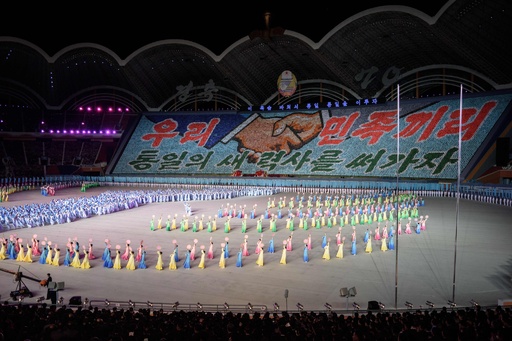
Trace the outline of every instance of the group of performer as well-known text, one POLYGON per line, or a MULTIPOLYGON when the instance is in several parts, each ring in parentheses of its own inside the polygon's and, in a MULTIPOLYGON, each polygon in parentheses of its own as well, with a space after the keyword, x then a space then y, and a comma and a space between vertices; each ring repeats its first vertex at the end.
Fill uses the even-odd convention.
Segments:
POLYGON ((41 194, 44 196, 49 196, 47 195, 54 196, 55 196, 55 187, 54 187, 50 185, 45 185, 41 187, 41 194))
MULTIPOLYGON (((0 207, 0 231, 49 225, 69 223, 79 219, 83 219, 98 215, 109 214, 137 207, 155 202, 163 202, 182 201, 186 203, 191 200, 214 200, 211 198, 229 199, 241 196, 251 196, 275 194, 277 189, 268 189, 257 187, 253 187, 242 189, 221 187, 201 188, 193 190, 165 189, 151 190, 133 190, 129 191, 121 190, 103 192, 96 196, 60 199, 53 200, 49 203, 32 204, 9 207, 0 207)), ((54 186, 45 185, 41 189, 42 195, 55 195, 54 186)), ((186 214, 191 213, 190 205, 186 205, 186 214)))
MULTIPOLYGON (((224 220, 224 233, 231 233, 231 220, 239 219, 242 236, 237 243, 238 247, 236 266, 241 267, 246 258, 252 254, 257 255, 256 263, 259 267, 264 265, 264 253, 275 253, 274 238, 277 232, 286 232, 287 237, 282 242, 283 248, 279 263, 287 265, 287 257, 298 245, 293 238, 295 233, 304 235, 299 240, 303 250, 303 262, 309 262, 312 258, 331 259, 331 241, 335 241, 337 249, 333 258, 343 258, 346 238, 351 241, 350 254, 354 255, 358 254, 358 241, 363 240, 365 253, 373 252, 373 243, 380 243, 382 251, 394 250, 394 242, 396 234, 419 234, 426 229, 427 216, 419 215, 419 207, 424 206, 424 200, 416 195, 411 193, 398 196, 391 194, 336 196, 318 195, 312 196, 305 200, 299 194, 288 200, 284 196, 278 199, 270 197, 264 215, 257 211, 257 204, 252 205, 251 213, 244 212, 247 206, 222 205, 217 215, 209 216, 206 222, 203 215, 193 217, 190 230, 194 232, 207 231, 212 233, 216 231, 216 222, 219 216, 224 220), (311 229, 325 229, 322 240, 312 240, 311 229), (252 249, 249 245, 250 232, 257 232, 258 239, 252 249), (313 245, 321 245, 321 257, 312 257, 313 245), (276 222, 281 219, 286 219, 286 224, 278 230, 276 222), (286 218, 276 211, 285 209, 289 209, 286 218), (360 233, 360 226, 367 226, 365 234, 360 233), (268 226, 263 227, 264 220, 268 220, 268 226), (405 222, 405 231, 401 226, 405 222), (298 220, 297 229, 294 221, 298 220), (268 238, 264 243, 264 236, 268 238)), ((81 247, 76 237, 58 245, 46 239, 40 242, 36 234, 27 242, 13 234, 8 238, 1 238, 0 260, 8 259, 23 262, 33 262, 37 256, 39 263, 86 269, 92 268, 91 261, 96 259, 93 248, 92 240, 81 247)), ((199 258, 197 268, 204 268, 209 261, 219 256, 219 267, 224 268, 231 255, 228 235, 216 248, 210 236, 209 243, 198 244, 198 237, 186 246, 183 257, 180 257, 177 239, 172 240, 172 252, 169 252, 169 264, 165 266, 164 255, 161 245, 157 247, 154 267, 160 271, 167 267, 172 270, 177 269, 181 258, 184 258, 182 268, 191 268, 194 261, 199 258)), ((126 268, 131 270, 148 268, 146 248, 142 240, 134 250, 129 239, 125 242, 124 253, 120 244, 116 244, 114 253, 110 241, 105 238, 105 246, 101 259, 103 267, 118 269, 126 268)), ((156 222, 153 215, 150 225, 152 229, 189 231, 188 222, 189 216, 185 214, 181 222, 177 222, 178 214, 174 214, 173 220, 169 214, 164 227, 161 215, 156 222)), ((153 255, 154 249, 149 253, 153 255)))

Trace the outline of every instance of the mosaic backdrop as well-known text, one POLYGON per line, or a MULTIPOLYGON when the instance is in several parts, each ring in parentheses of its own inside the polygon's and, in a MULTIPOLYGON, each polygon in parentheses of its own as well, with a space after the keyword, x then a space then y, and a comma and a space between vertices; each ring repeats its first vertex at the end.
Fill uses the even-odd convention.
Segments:
MULTIPOLYGON (((149 113, 142 115, 113 170, 113 175, 171 175, 184 174, 249 176, 254 175, 276 176, 280 175, 358 177, 393 177, 398 175, 407 178, 456 179, 458 172, 460 102, 460 98, 409 101, 400 105, 400 119, 397 123, 397 103, 298 111, 239 112, 149 113)), ((512 94, 500 94, 462 99, 461 166, 463 170, 501 117, 512 99, 512 94)))

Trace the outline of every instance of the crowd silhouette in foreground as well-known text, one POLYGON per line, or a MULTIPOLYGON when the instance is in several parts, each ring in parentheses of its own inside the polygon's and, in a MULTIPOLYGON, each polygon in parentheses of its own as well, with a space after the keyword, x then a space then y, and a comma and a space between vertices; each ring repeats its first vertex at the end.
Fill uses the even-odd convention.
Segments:
POLYGON ((397 340, 401 341, 446 340, 468 341, 479 340, 512 340, 512 310, 507 307, 482 308, 478 306, 471 308, 443 308, 439 310, 376 311, 355 312, 349 316, 328 312, 268 312, 240 313, 228 312, 182 311, 163 312, 163 310, 110 308, 106 309, 38 304, 5 304, 0 307, 0 341, 34 341, 38 340, 67 341, 112 341, 135 340, 147 341, 196 340, 343 340, 397 340))

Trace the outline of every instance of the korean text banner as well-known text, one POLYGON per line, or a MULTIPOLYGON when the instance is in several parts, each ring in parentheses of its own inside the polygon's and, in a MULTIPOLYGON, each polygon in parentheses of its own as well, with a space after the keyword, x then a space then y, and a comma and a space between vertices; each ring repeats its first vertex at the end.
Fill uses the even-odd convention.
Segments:
MULTIPOLYGON (((429 101, 410 101, 400 106, 400 119, 397 123, 397 108, 388 104, 339 108, 320 110, 235 113, 150 113, 143 115, 125 147, 114 169, 112 174, 167 175, 187 174, 206 175, 254 174, 262 171, 269 176, 276 175, 354 177, 396 177, 432 179, 457 179, 458 164, 460 108, 460 99, 433 100, 429 101)), ((461 158, 461 169, 464 169, 505 111, 511 99, 512 94, 503 94, 468 98, 462 101, 461 158)))

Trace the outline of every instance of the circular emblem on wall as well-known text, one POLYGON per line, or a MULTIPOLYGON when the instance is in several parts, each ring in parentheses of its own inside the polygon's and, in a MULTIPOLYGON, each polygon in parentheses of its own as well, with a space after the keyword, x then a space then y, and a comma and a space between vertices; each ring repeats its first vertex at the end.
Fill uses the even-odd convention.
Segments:
POLYGON ((281 74, 278 79, 278 90, 281 95, 285 97, 289 97, 293 95, 295 92, 297 88, 297 80, 295 76, 291 71, 287 70, 286 70, 281 73, 281 74))

